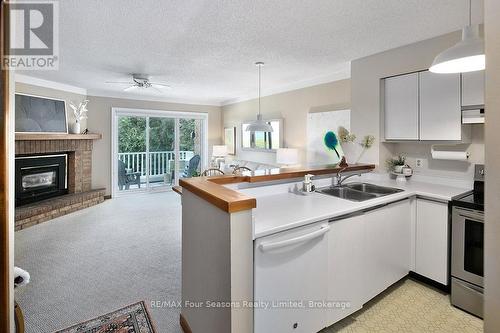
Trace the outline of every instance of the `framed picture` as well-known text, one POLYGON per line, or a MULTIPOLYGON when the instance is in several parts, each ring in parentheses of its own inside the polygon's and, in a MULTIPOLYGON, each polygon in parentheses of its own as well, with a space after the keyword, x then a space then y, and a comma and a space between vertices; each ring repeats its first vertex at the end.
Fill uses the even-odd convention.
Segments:
POLYGON ((224 128, 224 143, 227 147, 227 151, 229 155, 236 155, 236 143, 235 145, 236 137, 236 127, 227 127, 229 128, 224 128))
POLYGON ((66 112, 66 104, 64 100, 43 97, 23 94, 15 94, 15 132, 20 133, 68 133, 68 128, 66 112))

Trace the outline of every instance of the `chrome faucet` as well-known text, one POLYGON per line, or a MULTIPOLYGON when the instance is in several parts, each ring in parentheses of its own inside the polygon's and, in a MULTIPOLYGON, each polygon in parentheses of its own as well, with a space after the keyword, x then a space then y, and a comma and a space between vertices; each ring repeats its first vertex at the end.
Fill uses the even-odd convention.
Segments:
POLYGON ((347 167, 345 167, 339 170, 334 178, 333 183, 334 186, 341 186, 342 184, 345 180, 354 176, 361 176, 361 173, 353 174, 346 176, 343 177, 342 174, 343 171, 346 170, 347 167))

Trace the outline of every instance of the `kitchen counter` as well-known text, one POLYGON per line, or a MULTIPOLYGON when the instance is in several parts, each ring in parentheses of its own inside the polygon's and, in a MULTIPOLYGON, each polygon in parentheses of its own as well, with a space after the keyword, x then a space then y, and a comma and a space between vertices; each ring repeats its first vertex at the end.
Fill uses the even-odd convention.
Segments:
MULTIPOLYGON (((312 173, 317 176, 320 175, 332 175, 340 171, 347 172, 366 172, 374 169, 376 165, 370 164, 352 164, 345 168, 335 165, 321 165, 298 167, 266 169, 249 172, 244 172, 240 175, 230 175, 203 177, 181 178, 179 181, 179 185, 184 188, 222 210, 226 212, 233 213, 251 209, 256 207, 256 201, 253 197, 227 187, 223 186, 224 184, 245 183, 253 183, 279 181, 294 179, 302 177, 307 174, 312 173)), ((182 194, 182 190, 174 189, 177 193, 182 194)))
MULTIPOLYGON (((363 182, 383 186, 403 189, 405 191, 360 202, 351 201, 320 193, 311 193, 306 195, 301 193, 289 192, 257 196, 257 207, 253 210, 254 222, 254 239, 311 223, 343 215, 411 197, 415 195, 441 201, 450 201, 453 196, 466 192, 468 188, 450 186, 424 182, 412 181, 401 183, 394 180, 377 180, 363 177, 349 179, 345 184, 353 182, 363 182)), ((327 183, 321 186, 327 186, 327 183)))

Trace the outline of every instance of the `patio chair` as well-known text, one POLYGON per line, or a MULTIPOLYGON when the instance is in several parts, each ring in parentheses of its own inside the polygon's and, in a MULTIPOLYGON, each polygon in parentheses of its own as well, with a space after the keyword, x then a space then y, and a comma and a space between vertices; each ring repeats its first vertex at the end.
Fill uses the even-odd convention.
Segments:
POLYGON ((184 170, 181 176, 183 178, 189 178, 194 176, 198 169, 199 163, 200 165, 200 159, 201 161, 200 155, 194 155, 189 161, 184 170))
POLYGON ((125 187, 125 190, 129 190, 131 184, 136 184, 140 189, 140 179, 141 173, 139 172, 132 172, 128 170, 127 171, 126 165, 123 161, 119 160, 118 161, 118 184, 119 190, 123 190, 125 187))

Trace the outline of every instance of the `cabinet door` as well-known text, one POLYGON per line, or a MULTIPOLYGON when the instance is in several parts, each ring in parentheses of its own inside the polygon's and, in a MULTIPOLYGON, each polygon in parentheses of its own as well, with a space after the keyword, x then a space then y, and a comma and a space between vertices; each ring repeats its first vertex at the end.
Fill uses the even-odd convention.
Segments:
POLYGON ((420 94, 419 103, 420 101, 420 140, 461 140, 461 132, 462 128, 461 117, 460 84, 460 74, 439 74, 428 72, 420 72, 419 88, 420 94))
POLYGON ((254 300, 263 304, 269 304, 270 308, 257 307, 254 311, 254 333, 281 332, 306 333, 317 332, 326 327, 326 310, 321 308, 309 307, 308 301, 315 301, 326 300, 328 290, 327 284, 328 222, 294 229, 258 239, 254 243, 254 300), (304 308, 298 304, 287 303, 287 301, 303 301, 304 308))
POLYGON ((415 262, 416 272, 419 274, 446 285, 448 284, 448 204, 417 198, 417 205, 416 238, 415 262))
POLYGON ((418 140, 418 120, 418 73, 414 73, 385 79, 383 80, 384 86, 384 106, 385 140, 418 140))
POLYGON ((365 258, 366 262, 365 283, 366 288, 365 293, 366 301, 372 298, 400 279, 408 274, 410 265, 410 225, 411 221, 410 214, 410 205, 409 200, 404 200, 367 212, 365 216, 365 258))
POLYGON ((361 308, 364 302, 363 292, 365 271, 364 250, 364 215, 359 215, 335 221, 330 223, 330 229, 328 237, 328 300, 338 302, 350 302, 350 307, 342 309, 341 307, 328 309, 327 318, 328 326, 346 317, 361 308))
POLYGON ((385 214, 386 246, 385 244, 386 254, 387 275, 386 279, 388 287, 408 274, 410 270, 411 260, 410 254, 411 250, 411 243, 410 239, 411 231, 411 213, 410 200, 406 199, 389 205, 385 208, 385 214))
POLYGON ((483 69, 482 71, 478 71, 466 73, 462 73, 462 106, 467 106, 484 105, 485 103, 484 99, 485 91, 485 72, 483 69))

